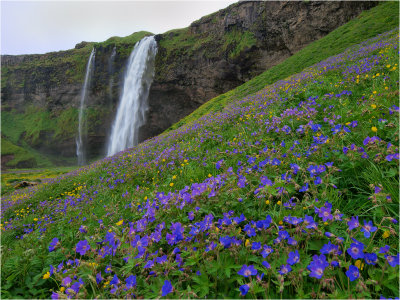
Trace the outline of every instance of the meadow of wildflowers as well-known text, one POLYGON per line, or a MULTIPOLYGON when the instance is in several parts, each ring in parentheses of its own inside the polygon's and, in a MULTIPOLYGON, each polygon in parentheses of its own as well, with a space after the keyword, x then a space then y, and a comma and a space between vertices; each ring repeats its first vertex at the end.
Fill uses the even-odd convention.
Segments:
POLYGON ((393 298, 399 295, 398 209, 399 201, 399 116, 398 31, 394 30, 378 36, 313 66, 296 75, 268 86, 255 94, 231 103, 220 112, 207 115, 192 123, 147 141, 138 146, 49 182, 3 197, 1 221, 2 241, 2 298, 51 298, 319 298, 393 298))

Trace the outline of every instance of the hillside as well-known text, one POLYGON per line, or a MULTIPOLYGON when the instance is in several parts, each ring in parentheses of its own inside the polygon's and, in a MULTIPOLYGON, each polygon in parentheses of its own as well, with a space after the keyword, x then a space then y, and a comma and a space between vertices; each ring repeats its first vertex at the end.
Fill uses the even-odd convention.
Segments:
MULTIPOLYGON (((157 135, 210 99, 234 88, 287 58, 310 43, 326 35, 333 30, 379 3, 371 1, 351 2, 344 1, 328 2, 300 1, 288 2, 268 1, 264 2, 242 1, 192 23, 189 27, 170 31, 156 36, 158 47, 155 76, 149 95, 149 108, 146 125, 140 129, 140 142, 157 135)), ((1 96, 2 106, 2 134, 9 143, 25 149, 29 154, 24 162, 24 156, 17 152, 3 167, 66 165, 76 162, 76 139, 80 98, 86 64, 92 48, 96 49, 93 77, 89 87, 86 112, 88 128, 87 137, 87 157, 92 161, 104 157, 124 78, 126 62, 136 42, 152 33, 143 31, 124 37, 113 37, 102 43, 83 42, 76 45, 75 49, 38 55, 2 56, 1 96), (14 120, 14 124, 8 123, 9 118, 14 120)))
POLYGON ((240 86, 228 92, 217 96, 204 104, 195 111, 170 127, 169 130, 178 128, 180 126, 198 118, 209 112, 215 112, 220 110, 228 103, 258 91, 266 85, 285 78, 302 70, 330 56, 335 55, 340 53, 349 47, 391 29, 399 26, 399 20, 398 16, 399 6, 399 2, 390 1, 381 3, 380 5, 362 13, 356 18, 341 26, 324 37, 310 44, 282 62, 274 66, 240 86))
POLYGON ((135 147, 32 189, 20 191, 2 199, 2 298, 9 298, 126 298, 241 298, 365 298, 396 297, 399 293, 398 205, 399 113, 398 30, 393 30, 365 41, 285 79, 266 86, 255 94, 230 101, 224 109, 214 113, 204 114, 201 118, 149 140, 135 147))

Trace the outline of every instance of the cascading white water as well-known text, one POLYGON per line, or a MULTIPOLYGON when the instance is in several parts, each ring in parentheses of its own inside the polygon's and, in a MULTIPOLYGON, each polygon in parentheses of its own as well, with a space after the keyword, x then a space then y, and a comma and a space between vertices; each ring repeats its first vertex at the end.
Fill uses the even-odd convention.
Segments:
POLYGON ((95 49, 93 48, 88 61, 86 68, 86 72, 84 82, 81 93, 79 114, 78 121, 79 121, 78 130, 78 136, 76 139, 76 152, 78 159, 78 165, 81 166, 86 163, 86 154, 85 143, 84 139, 86 138, 87 132, 86 119, 84 115, 85 111, 85 102, 92 74, 94 69, 95 53, 95 49))
POLYGON ((109 97, 111 101, 112 99, 112 93, 114 82, 114 76, 113 78, 114 72, 114 62, 116 54, 116 47, 114 47, 112 51, 111 55, 109 59, 108 66, 108 71, 110 79, 109 80, 109 97))
POLYGON ((157 44, 153 36, 144 38, 136 44, 129 58, 125 75, 123 87, 119 105, 114 123, 112 129, 111 137, 109 143, 107 157, 138 144, 138 138, 139 128, 145 124, 146 111, 148 110, 147 100, 150 87, 152 83, 154 74, 154 62, 157 50, 157 44))

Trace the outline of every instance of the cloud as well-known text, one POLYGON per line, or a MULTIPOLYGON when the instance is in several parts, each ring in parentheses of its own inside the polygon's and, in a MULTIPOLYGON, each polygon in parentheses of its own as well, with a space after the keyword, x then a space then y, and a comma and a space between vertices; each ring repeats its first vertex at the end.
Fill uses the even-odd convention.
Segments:
POLYGON ((1 54, 21 54, 42 53, 70 49, 82 40, 98 42, 103 41, 112 36, 127 36, 137 31, 144 30, 152 32, 156 34, 177 28, 187 27, 192 22, 203 16, 224 8, 237 1, 136 1, 132 2, 124 1, 115 2, 105 1, 55 1, 51 2, 33 1, 1 1, 1 54))

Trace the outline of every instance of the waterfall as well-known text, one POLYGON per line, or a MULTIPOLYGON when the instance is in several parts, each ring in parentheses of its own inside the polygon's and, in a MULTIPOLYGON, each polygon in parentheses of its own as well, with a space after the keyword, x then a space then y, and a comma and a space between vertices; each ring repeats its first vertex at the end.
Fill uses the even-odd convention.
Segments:
POLYGON ((153 80, 154 72, 154 62, 157 50, 157 44, 153 36, 149 37, 145 37, 136 44, 128 60, 127 68, 125 74, 122 92, 115 120, 113 125, 110 139, 108 147, 108 157, 116 153, 138 144, 138 138, 139 128, 145 124, 145 115, 148 109, 147 101, 149 90, 153 80))
POLYGON ((109 59, 108 66, 108 72, 110 77, 109 82, 109 97, 111 101, 112 99, 112 92, 114 81, 114 76, 113 78, 114 72, 114 62, 116 54, 116 48, 115 45, 112 51, 111 55, 109 59))
POLYGON ((85 164, 86 162, 85 143, 84 139, 86 138, 87 132, 87 127, 86 120, 84 115, 85 105, 85 100, 86 100, 92 74, 94 69, 95 53, 95 49, 93 48, 86 66, 86 72, 84 82, 81 93, 79 115, 78 136, 76 140, 76 152, 78 159, 78 165, 81 166, 85 164))

